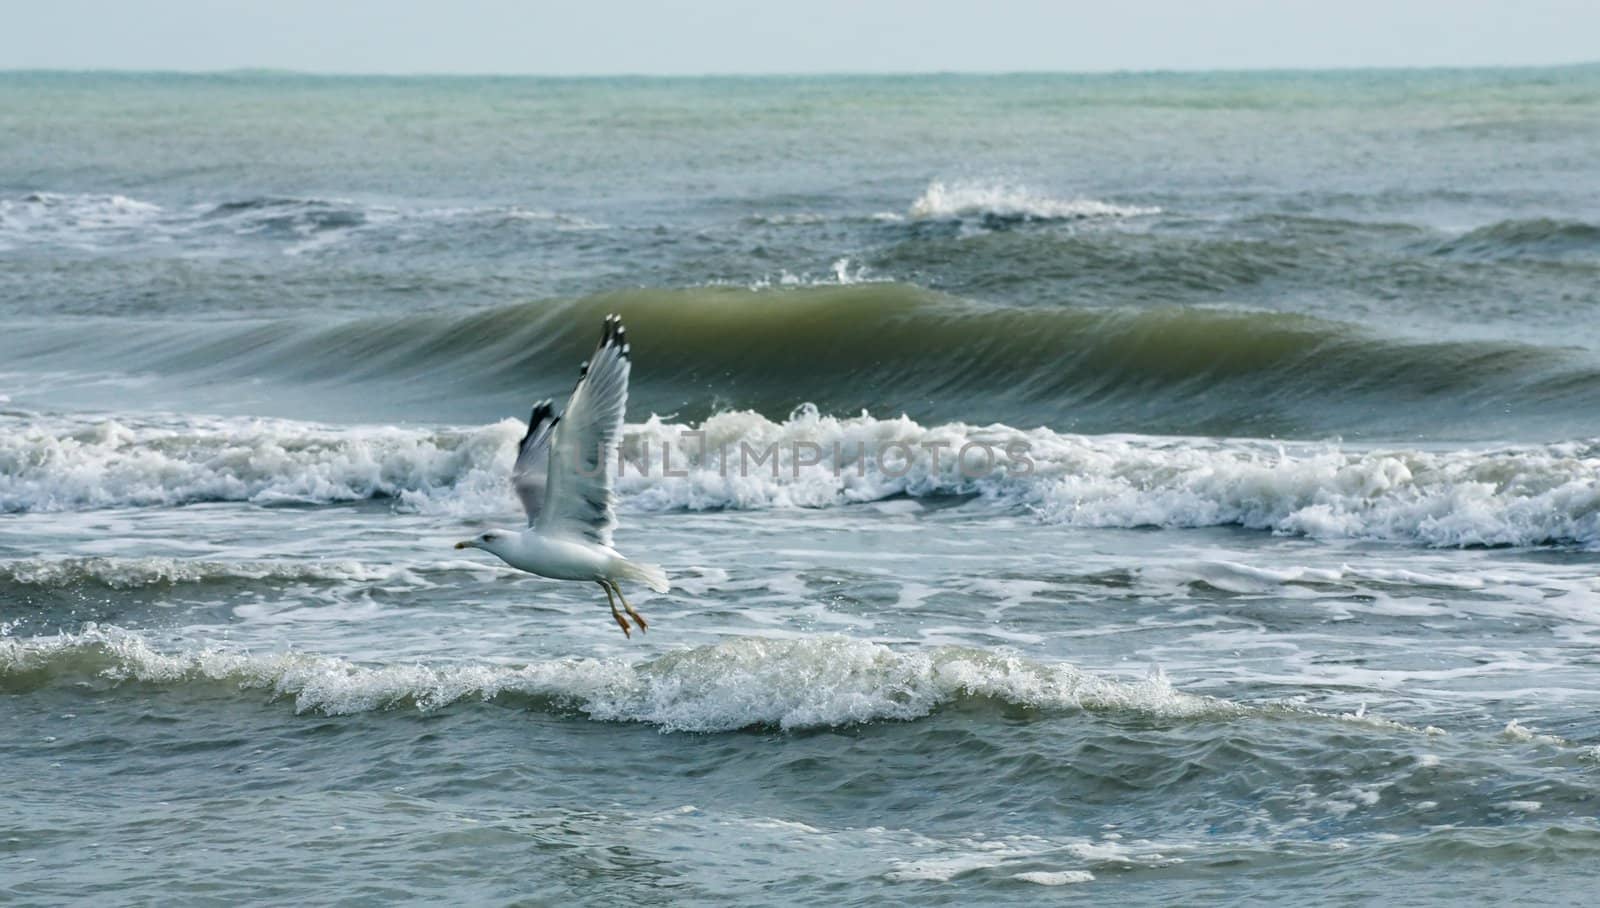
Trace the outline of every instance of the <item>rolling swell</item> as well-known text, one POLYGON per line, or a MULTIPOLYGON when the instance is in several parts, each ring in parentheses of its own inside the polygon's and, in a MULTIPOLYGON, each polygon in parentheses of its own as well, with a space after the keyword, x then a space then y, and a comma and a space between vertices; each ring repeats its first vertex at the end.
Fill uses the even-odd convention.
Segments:
MULTIPOLYGON (((630 410, 701 418, 732 407, 779 415, 806 401, 826 412, 903 412, 920 420, 1040 425, 1076 430, 1246 436, 1339 434, 1379 438, 1588 437, 1600 408, 1600 369, 1580 351, 1496 342, 1414 341, 1385 338, 1352 324, 1283 313, 1176 307, 1135 311, 982 305, 902 283, 870 284, 757 291, 717 287, 670 291, 642 290, 502 307, 463 314, 430 314, 329 323, 286 320, 246 325, 164 325, 110 358, 121 367, 184 380, 264 382, 267 387, 314 387, 313 406, 344 399, 369 418, 486 421, 522 411, 532 397, 561 393, 594 343, 595 326, 606 312, 619 311, 628 323, 638 352, 630 410)), ((126 333, 126 326, 19 329, 4 343, 43 360, 70 358, 92 331, 126 333)))

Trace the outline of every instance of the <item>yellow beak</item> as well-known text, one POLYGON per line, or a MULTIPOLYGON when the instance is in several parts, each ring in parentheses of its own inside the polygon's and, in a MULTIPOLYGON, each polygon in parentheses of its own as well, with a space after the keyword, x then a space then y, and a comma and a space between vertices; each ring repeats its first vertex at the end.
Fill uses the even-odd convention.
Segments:
POLYGON ((472 544, 470 540, 461 541, 454 544, 454 549, 463 549, 472 547, 472 544))

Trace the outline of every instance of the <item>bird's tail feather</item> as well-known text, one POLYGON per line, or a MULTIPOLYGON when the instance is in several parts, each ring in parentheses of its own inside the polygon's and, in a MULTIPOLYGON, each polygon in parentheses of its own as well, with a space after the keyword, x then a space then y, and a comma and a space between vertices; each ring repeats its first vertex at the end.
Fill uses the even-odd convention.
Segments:
POLYGON ((642 582, 655 592, 660 593, 667 593, 671 588, 670 581, 666 572, 660 565, 640 563, 624 560, 621 564, 622 578, 642 582))

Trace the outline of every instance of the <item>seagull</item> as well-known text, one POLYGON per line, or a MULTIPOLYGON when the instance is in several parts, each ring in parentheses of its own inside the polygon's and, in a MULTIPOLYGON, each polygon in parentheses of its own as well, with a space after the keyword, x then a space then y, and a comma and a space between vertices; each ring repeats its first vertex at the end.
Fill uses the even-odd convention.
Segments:
POLYGON ((580 378, 561 417, 555 416, 549 398, 534 405, 512 472, 512 483, 528 517, 527 529, 491 529, 454 545, 456 549, 479 548, 496 556, 514 568, 552 579, 596 582, 606 593, 613 618, 631 640, 630 623, 616 604, 618 599, 643 634, 649 625, 624 597, 618 581, 639 581, 660 594, 670 590, 669 578, 661 566, 630 561, 612 547, 612 532, 616 524, 607 455, 621 440, 631 362, 630 351, 619 316, 607 315, 596 351, 580 368, 580 378))

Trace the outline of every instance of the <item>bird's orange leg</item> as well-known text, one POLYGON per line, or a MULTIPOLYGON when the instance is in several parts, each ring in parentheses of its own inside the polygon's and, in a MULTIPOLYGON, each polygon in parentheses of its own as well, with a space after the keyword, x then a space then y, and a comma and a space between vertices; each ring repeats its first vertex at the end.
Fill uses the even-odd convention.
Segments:
POLYGON ((612 615, 619 625, 626 637, 632 638, 629 624, 617 607, 616 602, 612 595, 612 590, 606 581, 602 580, 597 582, 606 592, 612 615))
POLYGON ((642 634, 647 630, 648 624, 642 615, 640 614, 629 604, 615 580, 609 581, 611 587, 616 593, 628 615, 632 617, 638 625, 642 634))

